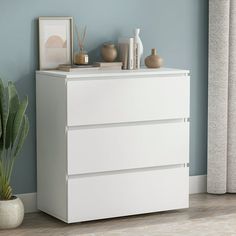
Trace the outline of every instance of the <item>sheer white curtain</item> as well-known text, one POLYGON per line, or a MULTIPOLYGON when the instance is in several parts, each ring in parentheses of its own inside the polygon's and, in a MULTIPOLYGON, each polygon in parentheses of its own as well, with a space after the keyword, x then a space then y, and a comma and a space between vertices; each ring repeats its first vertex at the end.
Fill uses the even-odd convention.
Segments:
POLYGON ((209 71, 208 104, 208 174, 207 187, 209 193, 213 193, 220 194, 228 192, 236 192, 236 0, 209 0, 209 71))

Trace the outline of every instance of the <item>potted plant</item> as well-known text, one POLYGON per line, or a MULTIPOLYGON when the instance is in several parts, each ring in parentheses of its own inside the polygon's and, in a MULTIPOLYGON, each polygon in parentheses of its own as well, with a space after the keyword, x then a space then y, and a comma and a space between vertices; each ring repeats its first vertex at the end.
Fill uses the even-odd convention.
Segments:
POLYGON ((29 129, 29 122, 27 117, 25 113, 28 103, 28 99, 26 96, 21 102, 16 89, 13 82, 8 82, 6 87, 0 78, 0 229, 13 228, 17 227, 22 223, 24 215, 24 208, 21 200, 17 197, 13 195, 12 189, 10 183, 12 172, 14 165, 16 159, 21 149, 27 136, 29 129))

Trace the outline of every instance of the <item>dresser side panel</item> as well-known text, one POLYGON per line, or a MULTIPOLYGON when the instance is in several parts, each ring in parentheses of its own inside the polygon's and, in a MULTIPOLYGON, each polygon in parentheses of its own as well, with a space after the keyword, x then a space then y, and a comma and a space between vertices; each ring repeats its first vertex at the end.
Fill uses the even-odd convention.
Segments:
POLYGON ((64 221, 67 221, 67 195, 66 168, 67 170, 66 151, 67 146, 65 128, 67 111, 66 110, 66 88, 65 79, 52 77, 45 75, 36 75, 36 98, 37 120, 37 176, 38 208, 39 209, 56 217, 64 221))

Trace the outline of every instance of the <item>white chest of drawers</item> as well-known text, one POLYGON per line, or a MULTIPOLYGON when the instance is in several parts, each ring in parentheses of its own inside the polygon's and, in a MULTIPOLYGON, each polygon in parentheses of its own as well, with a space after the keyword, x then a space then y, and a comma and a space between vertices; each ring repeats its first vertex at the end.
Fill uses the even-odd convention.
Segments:
POLYGON ((54 71, 41 71, 36 73, 37 113, 37 170, 38 208, 68 223, 152 212, 184 208, 188 207, 189 183, 189 170, 188 166, 189 158, 189 112, 190 82, 187 70, 165 69, 152 70, 142 69, 137 71, 106 71, 96 70, 77 73, 70 73, 54 71))

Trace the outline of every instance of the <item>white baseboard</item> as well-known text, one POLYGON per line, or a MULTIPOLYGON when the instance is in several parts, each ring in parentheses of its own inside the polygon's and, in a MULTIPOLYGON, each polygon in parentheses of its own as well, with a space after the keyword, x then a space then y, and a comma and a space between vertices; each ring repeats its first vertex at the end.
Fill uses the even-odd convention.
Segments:
MULTIPOLYGON (((206 175, 201 175, 197 176, 190 176, 189 189, 189 193, 191 194, 202 193, 206 192, 206 175)), ((24 204, 26 214, 27 213, 29 213, 38 211, 37 208, 37 193, 27 193, 25 194, 19 194, 16 196, 20 197, 24 204)))
POLYGON ((17 194, 17 195, 22 201, 24 205, 25 211, 25 213, 29 213, 38 211, 37 208, 37 193, 27 193, 25 194, 17 194))
POLYGON ((189 190, 190 194, 203 193, 207 192, 207 176, 205 175, 199 175, 197 176, 190 176, 189 183, 189 190))

